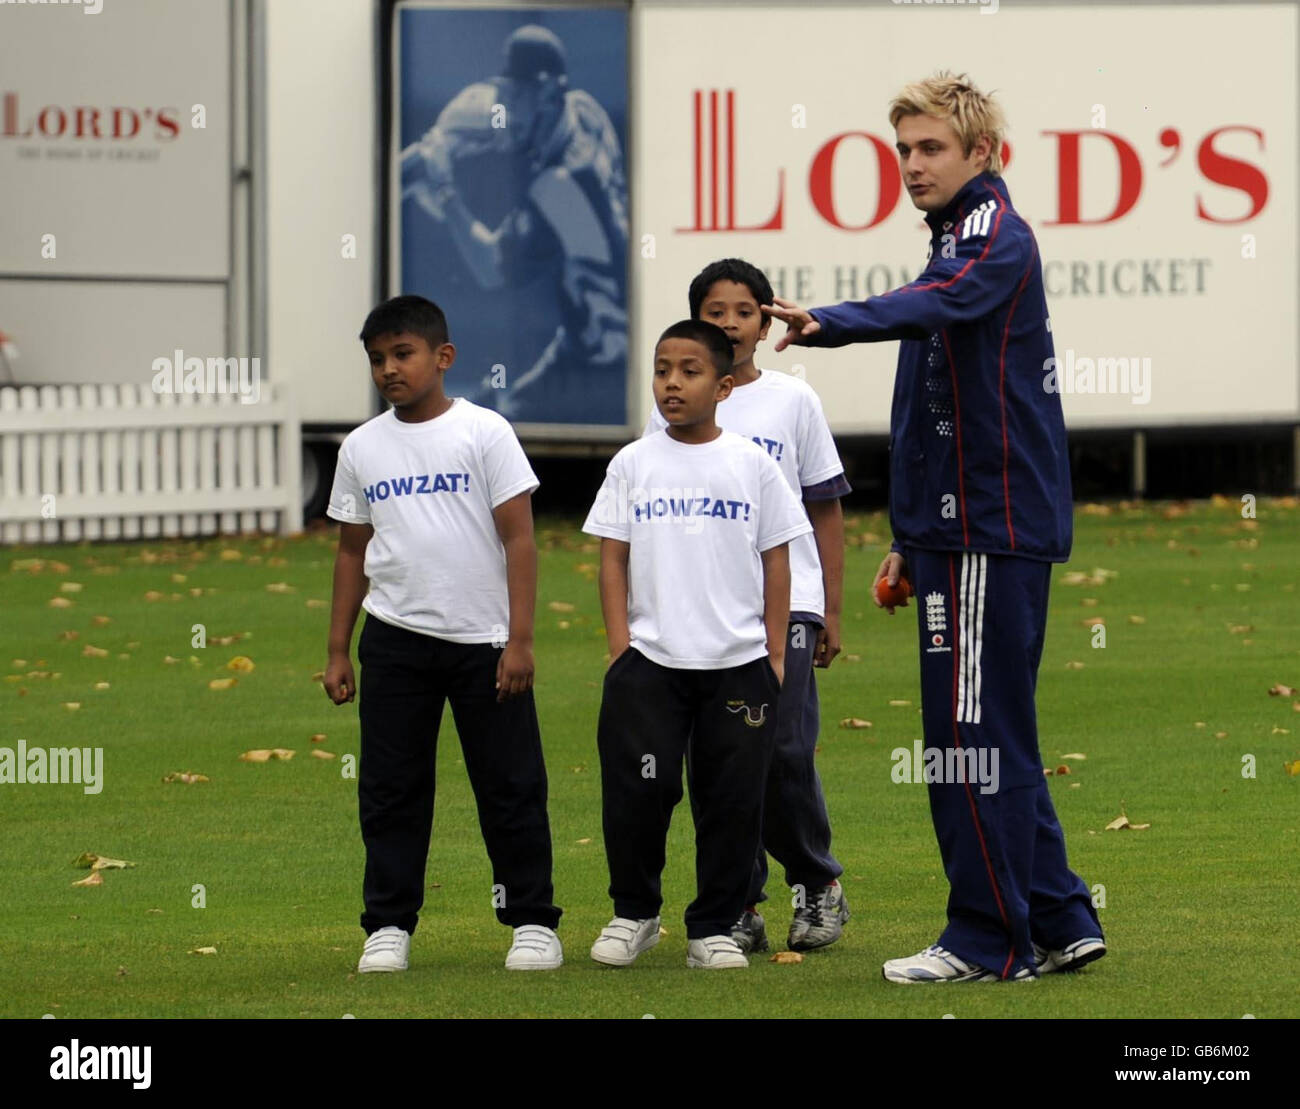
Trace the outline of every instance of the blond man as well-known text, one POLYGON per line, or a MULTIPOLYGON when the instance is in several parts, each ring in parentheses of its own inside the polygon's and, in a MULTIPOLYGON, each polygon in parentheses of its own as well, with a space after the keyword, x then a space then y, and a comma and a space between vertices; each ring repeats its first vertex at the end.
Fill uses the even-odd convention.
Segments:
POLYGON ((918 602, 925 768, 933 821, 950 887, 947 926, 935 942, 914 956, 886 961, 883 977, 898 983, 1024 979, 1052 971, 1077 970, 1107 950, 1086 885, 1070 868, 1039 755, 1034 696, 1046 625, 1051 564, 1068 560, 1072 538, 1072 507, 1066 436, 1059 394, 1052 389, 1053 345, 1037 245, 1028 224, 1015 212, 1000 170, 1004 120, 997 103, 963 76, 944 73, 905 87, 889 106, 904 185, 931 230, 929 261, 916 281, 874 298, 808 311, 786 301, 762 309, 789 325, 775 349, 901 339, 892 412, 890 506, 894 543, 875 577, 892 585, 907 577, 918 602))

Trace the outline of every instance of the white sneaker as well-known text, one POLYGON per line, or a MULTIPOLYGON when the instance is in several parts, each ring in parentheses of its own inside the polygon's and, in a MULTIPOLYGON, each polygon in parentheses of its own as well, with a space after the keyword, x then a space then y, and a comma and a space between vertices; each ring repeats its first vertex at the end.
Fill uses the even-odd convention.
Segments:
POLYGON ((744 968, 750 965, 744 953, 730 934, 689 940, 687 963, 689 968, 717 969, 744 968))
POLYGON ((1034 951, 1037 970, 1040 975, 1060 971, 1076 971, 1085 965, 1105 955, 1107 951, 1105 941, 1098 937, 1088 937, 1073 942, 1058 950, 1048 950, 1034 943, 1034 951))
MULTIPOLYGON (((951 952, 937 945, 933 945, 913 956, 886 961, 882 967, 882 975, 888 981, 906 984, 925 982, 993 982, 1001 980, 997 973, 984 967, 964 961, 951 952)), ((1035 972, 1026 967, 1017 972, 1010 980, 1032 980, 1035 972)))
POLYGON ((591 959, 610 966, 626 966, 631 964, 642 951, 650 949, 659 942, 660 916, 638 920, 616 917, 605 927, 591 949, 591 959))
POLYGON ((364 947, 363 954, 357 968, 358 973, 407 971, 411 935, 397 926, 387 926, 377 930, 368 936, 364 947))
POLYGON ((505 962, 506 969, 517 970, 549 970, 559 968, 563 962, 561 942, 555 931, 547 927, 533 924, 514 928, 514 939, 505 962))

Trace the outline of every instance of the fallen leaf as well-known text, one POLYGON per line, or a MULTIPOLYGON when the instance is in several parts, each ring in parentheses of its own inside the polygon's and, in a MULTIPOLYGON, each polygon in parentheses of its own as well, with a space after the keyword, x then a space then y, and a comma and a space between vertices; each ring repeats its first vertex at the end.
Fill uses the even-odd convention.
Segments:
POLYGON ((241 761, 245 761, 257 763, 263 763, 269 761, 272 757, 272 752, 267 749, 255 749, 243 753, 238 756, 241 761))
POLYGON ((99 886, 103 884, 103 879, 102 874, 97 871, 94 871, 85 878, 71 883, 75 887, 82 887, 99 886))
POLYGON ((1300 776, 1300 759, 1290 762, 1284 761, 1284 768, 1289 776, 1300 776))
POLYGON ((163 594, 155 590, 149 590, 144 595, 144 599, 148 602, 152 603, 163 599, 163 594))
POLYGON ((253 671, 255 667, 251 659, 246 656, 234 656, 226 665, 227 669, 235 672, 246 673, 253 671))
POLYGON ((337 755, 319 748, 315 748, 310 751, 311 756, 318 759, 327 760, 334 759, 337 755))
POLYGON ((778 951, 770 957, 769 962, 781 965, 800 964, 804 959, 803 953, 795 951, 778 951))
POLYGON ((1105 826, 1105 830, 1142 830, 1147 829, 1151 826, 1149 823, 1137 824, 1133 824, 1129 820, 1122 807, 1121 815, 1105 826))
POLYGON ((1198 721, 1194 723, 1194 727, 1199 728, 1204 728, 1208 725, 1202 721, 1198 721))
POLYGON ((295 753, 293 749, 276 748, 270 750, 273 757, 280 760, 287 761, 293 758, 295 753))
POLYGON ((1296 695, 1296 690, 1292 687, 1282 684, 1276 684, 1267 691, 1270 696, 1277 696, 1290 697, 1296 695))
POLYGON ((97 691, 105 691, 111 688, 110 682, 101 681, 94 684, 93 688, 97 691))
POLYGON ((243 637, 238 634, 223 636, 215 636, 209 638, 209 643, 213 645, 222 646, 229 646, 239 641, 243 637))
POLYGON ((1235 635, 1248 634, 1254 630, 1254 626, 1242 624, 1240 625, 1229 625, 1229 634, 1235 635))
POLYGON ((163 910, 160 908, 151 908, 145 911, 148 914, 152 914, 159 915, 163 914, 163 910))
POLYGON ((229 690, 237 685, 238 679, 234 678, 226 678, 222 679, 213 679, 209 681, 208 688, 212 690, 219 691, 229 690))
POLYGON ((187 581, 187 575, 178 572, 171 574, 170 579, 173 584, 182 584, 187 581))
POLYGON ((168 665, 173 665, 179 663, 180 659, 169 655, 164 657, 163 662, 168 665))
POLYGON ((280 594, 290 594, 296 592, 296 588, 284 582, 279 582, 275 583, 270 583, 265 586, 265 591, 280 594))
POLYGON ((592 842, 592 838, 590 837, 581 838, 575 841, 580 845, 584 845, 588 844, 592 842))
POLYGON ((315 743, 323 742, 327 739, 327 735, 324 733, 315 733, 310 738, 310 742, 315 743))
POLYGON ((90 644, 86 644, 83 648, 82 657, 90 657, 101 658, 109 656, 109 650, 94 646, 90 644))
POLYGON ((1084 761, 1088 757, 1082 753, 1068 753, 1060 756, 1063 759, 1079 761, 1084 761))
POLYGON ((1066 663, 1066 668, 1072 670, 1079 670, 1083 669, 1085 664, 1082 661, 1072 660, 1066 663))
POLYGON ((324 677, 324 671, 317 671, 311 675, 310 681, 315 682, 322 682, 324 677))
POLYGON ((69 711, 75 711, 79 710, 81 706, 81 702, 64 702, 63 707, 69 711))
POLYGON ((67 581, 60 583, 60 591, 64 593, 78 593, 82 591, 84 587, 82 583, 67 581))
POLYGON ((106 626, 112 622, 110 617, 103 615, 96 615, 92 617, 92 624, 96 626, 106 626))
POLYGON ((557 622, 557 627, 561 630, 565 630, 569 629, 571 625, 570 621, 565 620, 561 620, 557 622))
POLYGON ((1224 739, 1228 737, 1228 733, 1225 731, 1219 731, 1214 734, 1215 739, 1224 739))
POLYGON ((575 611, 575 605, 571 603, 559 601, 553 601, 548 603, 548 609, 554 612, 568 613, 575 611))
POLYGON ((1097 617, 1085 618, 1084 620, 1080 621, 1081 625, 1088 628, 1091 628, 1096 625, 1100 625, 1104 627, 1106 625, 1106 621, 1104 617, 1099 616, 1097 617))
POLYGON ((329 602, 316 598, 306 600, 306 608, 317 609, 328 607, 329 602))
POLYGON ((844 656, 845 660, 849 662, 856 663, 861 661, 861 655, 849 653, 844 656))
POLYGON ((1061 764, 1056 768, 1055 773, 1058 775, 1068 775, 1072 773, 1071 768, 1066 764, 1061 764))
POLYGON ((72 607, 74 602, 65 597, 57 596, 48 601, 48 607, 61 608, 67 608, 72 607))
POLYGON ((1091 597, 1085 597, 1080 600, 1081 607, 1095 607, 1101 603, 1097 598, 1091 597))
POLYGON ((72 642, 80 638, 79 637, 80 633, 74 630, 65 630, 59 634, 58 639, 63 642, 72 642))
POLYGON ((1044 776, 1052 776, 1054 772, 1051 768, 1045 767, 1044 766, 1043 771, 1044 776))
POLYGON ((213 946, 205 946, 189 950, 188 953, 194 955, 214 955, 218 953, 217 948, 213 946))
POLYGON ((192 772, 170 772, 162 778, 163 783, 169 783, 178 782, 182 784, 192 784, 210 781, 209 777, 205 775, 192 772))
POLYGON ((1069 788, 1074 789, 1080 788, 1081 783, 1075 782, 1076 783, 1071 783, 1069 788))
POLYGON ((905 707, 911 705, 911 701, 903 699, 892 699, 888 702, 891 707, 905 707))
POLYGON ((1128 615, 1128 622, 1133 625, 1144 625, 1146 622, 1146 618, 1138 615, 1128 615))
POLYGON ((223 561, 238 561, 243 559, 243 553, 236 549, 227 548, 222 550, 219 557, 223 561))
POLYGON ((1289 734, 1289 729, 1274 726, 1271 731, 1271 734, 1289 734))
POLYGON ((873 727, 872 722, 866 719, 850 717, 841 720, 839 724, 839 728, 854 729, 867 729, 873 727))

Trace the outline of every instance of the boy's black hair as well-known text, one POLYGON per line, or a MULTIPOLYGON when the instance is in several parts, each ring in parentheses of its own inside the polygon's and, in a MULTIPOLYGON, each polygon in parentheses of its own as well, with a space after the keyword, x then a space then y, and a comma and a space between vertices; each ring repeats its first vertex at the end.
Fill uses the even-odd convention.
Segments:
POLYGON ((718 281, 730 281, 746 286, 750 291, 758 305, 771 305, 774 301, 774 293, 769 280, 760 269, 742 259, 726 258, 709 264, 691 281, 688 292, 689 310, 692 318, 698 317, 701 307, 710 288, 718 281))
POLYGON ((419 336, 433 349, 449 341, 448 327, 444 313, 439 306, 426 298, 414 295, 400 295, 377 306, 368 314, 359 337, 364 344, 381 335, 405 332, 419 336))
POLYGON ((709 322, 695 319, 680 320, 669 326, 659 337, 656 346, 669 339, 685 339, 697 342, 704 346, 708 351, 718 377, 731 373, 733 368, 733 348, 730 340, 724 331, 716 325, 709 322))

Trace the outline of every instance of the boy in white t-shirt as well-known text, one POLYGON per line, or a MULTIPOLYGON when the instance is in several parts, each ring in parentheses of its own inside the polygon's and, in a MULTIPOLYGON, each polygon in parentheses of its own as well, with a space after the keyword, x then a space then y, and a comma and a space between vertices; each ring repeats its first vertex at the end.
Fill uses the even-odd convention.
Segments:
POLYGON ((654 395, 668 428, 625 446, 614 458, 583 530, 601 537, 600 594, 612 661, 605 676, 598 728, 602 778, 603 827, 615 916, 590 951, 597 962, 624 967, 659 940, 661 880, 669 820, 682 792, 683 757, 689 766, 696 837, 697 897, 685 911, 689 966, 714 970, 749 965, 730 931, 744 907, 761 828, 764 785, 775 732, 790 602, 789 543, 812 529, 775 462, 755 443, 715 425, 715 408, 731 391, 732 346, 723 330, 710 323, 686 319, 666 329, 655 350, 654 395))
POLYGON ((336 705, 354 700, 357 688, 348 652, 359 607, 368 613, 357 648, 361 665, 359 810, 366 857, 361 924, 368 935, 358 971, 404 971, 418 918, 433 817, 437 736, 446 700, 451 704, 493 874, 492 899, 499 921, 515 929, 506 967, 519 970, 554 969, 563 963, 551 877, 552 857, 547 807, 547 781, 532 688, 534 665, 532 650, 537 566, 530 497, 538 482, 509 423, 498 414, 444 393, 442 378, 456 356, 441 309, 425 298, 401 295, 371 311, 361 333, 375 385, 393 408, 351 432, 340 448, 328 515, 341 522, 324 687, 336 705))
MULTIPOLYGON (((840 650, 844 531, 839 497, 851 492, 817 393, 800 378, 755 367, 755 350, 771 325, 759 306, 773 303, 773 289, 763 272, 748 262, 732 258, 710 263, 692 280, 688 293, 691 316, 722 326, 734 348, 733 389, 717 410, 717 424, 762 445, 777 463, 793 493, 804 501, 813 531, 790 542, 791 598, 785 675, 764 805, 762 845, 756 853, 745 909, 733 925, 732 934, 743 951, 766 951, 768 944, 764 920, 756 905, 765 899, 768 852, 784 867, 786 880, 794 892, 788 947, 802 951, 824 947, 838 940, 850 912, 839 879, 843 869, 831 852, 831 830, 821 784, 814 762, 821 722, 814 668, 826 669, 840 650)), ((662 414, 653 409, 644 432, 649 435, 667 426, 662 414)))

